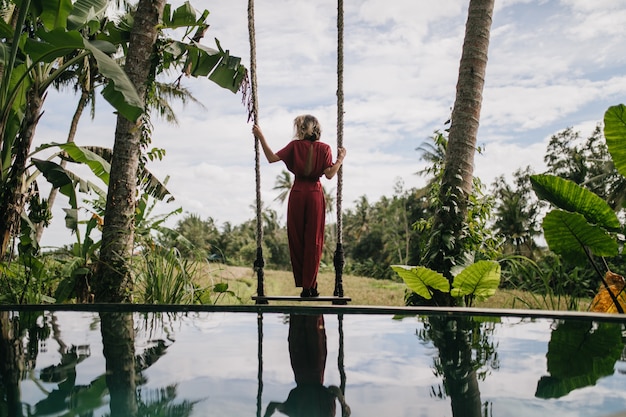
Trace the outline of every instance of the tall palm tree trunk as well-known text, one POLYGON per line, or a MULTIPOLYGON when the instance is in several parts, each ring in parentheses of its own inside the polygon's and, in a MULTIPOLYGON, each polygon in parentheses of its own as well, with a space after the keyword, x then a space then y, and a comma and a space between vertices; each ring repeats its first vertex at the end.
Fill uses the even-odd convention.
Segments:
MULTIPOLYGON (((131 260, 134 241, 134 222, 137 182, 137 173, 139 164, 141 121, 131 122, 118 114, 111 164, 111 168, 99 264, 95 282, 95 301, 100 302, 132 302, 133 281, 131 274, 131 260)), ((131 33, 128 52, 126 58, 125 70, 130 80, 134 85, 139 96, 145 100, 146 84, 150 73, 153 48, 157 35, 157 25, 161 20, 166 0, 140 0, 134 18, 134 25, 131 33)))
MULTIPOLYGON (((487 60, 489 40, 494 6, 494 0, 470 0, 455 100, 453 108, 440 195, 441 205, 436 212, 426 261, 429 266, 445 274, 451 280, 450 270, 459 260, 462 255, 464 231, 468 210, 468 203, 472 190, 474 159, 475 154, 487 60)), ((449 294, 440 294, 437 304, 450 305, 453 301, 449 294)))

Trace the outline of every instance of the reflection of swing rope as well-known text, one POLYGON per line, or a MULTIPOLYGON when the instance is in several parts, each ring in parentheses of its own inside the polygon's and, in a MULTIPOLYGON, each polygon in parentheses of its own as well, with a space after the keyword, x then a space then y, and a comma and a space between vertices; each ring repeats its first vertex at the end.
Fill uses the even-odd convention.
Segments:
POLYGON ((263 317, 261 312, 257 313, 258 345, 258 376, 257 374, 258 381, 257 404, 257 417, 261 417, 262 407, 262 402, 263 380, 262 381, 263 366, 262 355, 263 351, 262 347, 263 335, 263 317))
MULTIPOLYGON (((257 330, 258 352, 257 358, 258 362, 258 367, 257 380, 258 384, 257 399, 257 417, 261 417, 262 409, 263 374, 263 316, 262 312, 257 312, 257 330)), ((338 358, 337 362, 340 376, 340 391, 345 398, 346 376, 344 364, 344 344, 343 321, 343 314, 338 314, 338 329, 339 337, 338 358)), ((342 416, 345 416, 345 410, 342 406, 342 416)))
MULTIPOLYGON (((343 323, 343 314, 338 314, 338 326, 339 338, 338 361, 338 367, 340 375, 340 389, 345 399, 346 377, 344 365, 344 346, 343 323)), ((342 416, 345 417, 345 409, 346 408, 342 407, 342 416)))

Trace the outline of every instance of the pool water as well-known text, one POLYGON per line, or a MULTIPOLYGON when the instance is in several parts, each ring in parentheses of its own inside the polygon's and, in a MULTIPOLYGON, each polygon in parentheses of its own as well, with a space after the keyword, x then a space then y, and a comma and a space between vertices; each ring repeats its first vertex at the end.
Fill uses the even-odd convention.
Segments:
POLYGON ((561 417, 626 416, 626 365, 624 361, 624 322, 619 316, 528 312, 457 310, 314 308, 249 307, 237 309, 114 311, 62 310, 1 310, 0 416, 343 416, 430 416, 479 417, 540 416, 561 417))

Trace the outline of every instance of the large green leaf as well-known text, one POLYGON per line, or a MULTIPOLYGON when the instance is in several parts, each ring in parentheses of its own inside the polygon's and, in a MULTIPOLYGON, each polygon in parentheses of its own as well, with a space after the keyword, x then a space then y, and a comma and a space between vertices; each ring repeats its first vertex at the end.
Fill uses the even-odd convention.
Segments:
POLYGON ((547 200, 559 208, 567 211, 581 213, 591 224, 596 224, 611 230, 618 230, 620 227, 620 223, 615 213, 607 203, 597 195, 573 182, 553 175, 544 175, 532 175, 530 178, 533 189, 539 198, 547 200))
POLYGON ((73 8, 71 0, 48 0, 41 2, 43 8, 40 17, 40 19, 46 29, 49 30, 60 28, 65 29, 66 27, 67 18, 71 13, 73 8))
POLYGON ((143 169, 139 173, 140 187, 147 193, 151 196, 160 201, 164 201, 169 194, 170 197, 166 201, 167 203, 174 201, 174 197, 166 187, 167 186, 154 176, 147 168, 143 167, 143 169))
POLYGON ((99 70, 109 81, 102 93, 106 100, 124 117, 133 122, 136 122, 143 112, 144 108, 143 103, 133 85, 126 74, 118 64, 110 57, 101 51, 87 40, 84 40, 85 48, 89 50, 97 61, 99 70))
POLYGON ((223 59, 211 74, 210 73, 209 79, 217 84, 221 87, 229 90, 235 94, 239 89, 245 72, 241 71, 242 66, 240 66, 233 68, 229 65, 224 65, 224 61, 223 59))
MULTIPOLYGON (((198 44, 194 44, 187 47, 187 61, 185 65, 191 76, 198 77, 206 76, 221 87, 236 93, 239 89, 246 74, 246 69, 241 63, 241 59, 230 55, 228 51, 217 50, 198 44)), ((219 42, 216 40, 219 48, 219 42)))
POLYGON ((77 208, 65 208, 61 209, 66 213, 65 219, 65 223, 67 228, 74 231, 78 230, 79 221, 78 210, 77 208))
POLYGON ((543 220, 544 235, 550 249, 554 252, 575 263, 580 264, 586 261, 586 248, 596 255, 601 256, 616 256, 618 253, 618 245, 615 239, 605 232, 601 227, 588 223, 582 215, 577 213, 572 213, 555 209, 548 213, 543 220))
MULTIPOLYGON (((14 32, 14 28, 10 25, 3 20, 5 19, 0 19, 0 38, 7 39, 11 38, 12 37, 14 32)), ((0 44, 6 47, 5 43, 0 44)))
POLYGON ((426 299, 431 299, 432 296, 430 288, 438 290, 446 293, 450 291, 450 286, 449 282, 442 274, 427 268, 420 266, 392 265, 391 267, 404 281, 409 288, 416 293, 426 299))
POLYGON ((460 297, 468 295, 474 295, 478 300, 482 300, 494 295, 500 283, 500 267, 499 262, 482 260, 470 265, 466 268, 453 279, 451 294, 454 297, 460 297))
POLYGON ((73 161, 86 164, 96 176, 102 180, 105 185, 109 185, 110 165, 111 164, 95 153, 83 147, 79 147, 73 142, 63 144, 58 144, 59 148, 65 151, 73 161))
POLYGON ((73 4, 73 9, 67 20, 67 30, 79 30, 91 21, 99 21, 101 17, 103 17, 108 8, 110 2, 107 0, 78 0, 73 4))
POLYGON ((72 208, 77 208, 77 198, 74 186, 74 183, 64 168, 54 162, 32 158, 31 159, 34 165, 41 171, 44 176, 51 184, 54 188, 58 188, 60 192, 68 197, 72 208))
POLYGON ((199 22, 196 16, 196 11, 192 5, 187 1, 184 4, 175 9, 170 16, 171 7, 166 7, 163 14, 163 23, 165 27, 173 29, 181 27, 187 27, 197 25, 195 24, 199 22))
POLYGON ((36 34, 40 40, 30 38, 26 39, 24 47, 24 52, 29 55, 33 62, 51 62, 55 59, 66 55, 73 51, 84 49, 83 38, 79 32, 74 31, 68 32, 63 29, 56 29, 49 31, 39 29, 36 34))
POLYGON ((605 113, 604 118, 604 135, 606 139, 608 150, 612 157, 614 165, 617 170, 622 176, 626 176, 626 106, 621 104, 615 106, 609 107, 605 113))
POLYGON ((219 51, 198 44, 198 45, 187 47, 187 61, 185 65, 191 75, 195 77, 201 77, 209 75, 222 58, 222 56, 219 51))

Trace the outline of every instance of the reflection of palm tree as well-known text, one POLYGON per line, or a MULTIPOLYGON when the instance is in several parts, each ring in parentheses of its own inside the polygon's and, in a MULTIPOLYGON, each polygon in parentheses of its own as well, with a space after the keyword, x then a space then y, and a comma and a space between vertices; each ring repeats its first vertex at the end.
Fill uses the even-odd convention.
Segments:
POLYGON ((461 317, 455 318, 443 316, 430 316, 424 327, 424 332, 417 335, 424 340, 431 340, 439 352, 439 356, 435 360, 435 374, 442 377, 445 393, 450 397, 453 417, 482 417, 480 393, 478 380, 484 378, 484 375, 478 375, 476 370, 488 363, 493 367, 497 367, 497 353, 487 331, 482 332, 482 324, 477 324, 469 317, 461 317))
POLYGON ((5 398, 8 415, 15 416, 22 416, 22 408, 20 398, 20 383, 22 370, 24 362, 24 351, 19 335, 19 326, 13 321, 11 312, 7 311, 0 311, 0 374, 5 392, 5 398))
POLYGON ((195 402, 186 401, 176 402, 176 385, 171 385, 149 393, 148 399, 144 401, 136 392, 136 381, 142 382, 142 378, 137 377, 144 370, 155 363, 162 356, 166 353, 167 346, 164 341, 159 341, 153 346, 147 349, 139 356, 135 356, 134 344, 135 340, 132 313, 100 313, 103 350, 106 361, 106 379, 111 401, 110 405, 111 417, 169 416, 174 415, 184 417, 191 414, 195 402))

